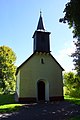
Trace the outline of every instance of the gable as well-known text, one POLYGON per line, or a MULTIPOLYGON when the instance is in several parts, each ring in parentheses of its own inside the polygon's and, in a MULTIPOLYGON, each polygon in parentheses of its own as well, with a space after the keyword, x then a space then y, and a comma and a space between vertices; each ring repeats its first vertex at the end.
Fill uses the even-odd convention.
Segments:
POLYGON ((48 65, 50 61, 51 62, 52 62, 60 68, 62 72, 64 70, 54 57, 49 53, 35 52, 37 53, 34 53, 26 60, 17 68, 16 74, 17 76, 18 71, 24 66, 29 64, 27 63, 32 64, 30 63, 37 64, 37 60, 38 60, 40 64, 41 59, 44 58, 45 62, 46 60, 48 65), (32 63, 32 61, 33 61, 33 62, 32 63))
POLYGON ((56 63, 62 70, 63 71, 64 71, 63 67, 60 65, 58 61, 54 58, 52 54, 49 55, 52 57, 52 58, 56 63))

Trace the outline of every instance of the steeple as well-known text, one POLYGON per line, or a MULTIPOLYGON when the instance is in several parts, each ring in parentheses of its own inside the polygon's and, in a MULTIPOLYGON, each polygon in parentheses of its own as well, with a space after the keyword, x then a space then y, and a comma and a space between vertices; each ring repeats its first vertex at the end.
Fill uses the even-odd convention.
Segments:
POLYGON ((39 22, 38 23, 37 30, 34 32, 33 37, 34 42, 32 43, 34 43, 33 46, 33 52, 43 52, 50 53, 50 44, 49 40, 50 42, 49 38, 50 32, 46 32, 44 28, 42 17, 41 12, 40 13, 39 22))
POLYGON ((40 16, 37 28, 37 30, 46 30, 44 28, 42 16, 42 12, 40 10, 40 16))

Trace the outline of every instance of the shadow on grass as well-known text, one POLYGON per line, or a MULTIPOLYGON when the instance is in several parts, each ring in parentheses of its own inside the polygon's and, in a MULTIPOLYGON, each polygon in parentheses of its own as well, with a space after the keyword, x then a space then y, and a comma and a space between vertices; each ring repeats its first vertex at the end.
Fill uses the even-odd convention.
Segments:
POLYGON ((67 101, 73 103, 77 105, 80 105, 80 98, 74 98, 67 96, 65 96, 65 101, 67 101))
POLYGON ((0 94, 0 105, 11 104, 12 104, 16 103, 14 99, 14 94, 0 94))
POLYGON ((21 107, 22 105, 21 104, 17 104, 14 99, 14 94, 7 94, 9 95, 0 94, 0 113, 10 113, 16 111, 18 111, 21 107))
POLYGON ((15 112, 20 110, 21 106, 14 104, 16 105, 12 104, 14 105, 11 104, 12 107, 9 107, 11 106, 4 108, 6 107, 0 108, 0 113, 10 113, 15 112))
POLYGON ((78 116, 74 117, 67 120, 80 120, 80 116, 78 116))
MULTIPOLYGON (((80 98, 73 98, 69 96, 65 96, 64 99, 65 97, 65 101, 76 104, 76 105, 80 105, 80 98)), ((80 115, 78 116, 76 116, 69 119, 67 120, 80 120, 80 115)))

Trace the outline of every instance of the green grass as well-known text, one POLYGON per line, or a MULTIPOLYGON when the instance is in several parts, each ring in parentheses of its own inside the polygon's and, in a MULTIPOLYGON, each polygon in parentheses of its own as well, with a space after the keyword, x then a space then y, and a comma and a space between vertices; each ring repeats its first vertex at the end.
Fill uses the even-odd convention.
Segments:
POLYGON ((21 108, 22 105, 21 104, 17 104, 14 99, 14 95, 13 94, 7 95, 5 95, 1 94, 0 97, 0 113, 7 113, 17 111, 21 108))
POLYGON ((80 120, 80 116, 78 116, 74 117, 67 120, 80 120))
POLYGON ((7 94, 0 94, 0 105, 10 104, 8 103, 12 104, 10 103, 15 103, 14 96, 13 94, 5 95, 7 94))
MULTIPOLYGON (((77 105, 80 105, 80 98, 75 98, 68 96, 64 96, 65 101, 67 101, 73 103, 77 105)), ((80 116, 78 116, 74 117, 67 120, 80 120, 80 116)))
POLYGON ((64 96, 64 99, 69 102, 79 105, 80 105, 80 98, 75 98, 68 96, 64 96))
MULTIPOLYGON (((13 112, 19 110, 21 108, 22 104, 17 104, 14 99, 14 95, 13 94, 7 95, 0 94, 0 113, 4 113, 13 112)), ((64 97, 65 101, 66 101, 79 105, 80 105, 80 98, 74 98, 67 96, 64 97)), ((69 119, 71 120, 78 120, 78 116, 76 119, 75 118, 69 119)), ((79 118, 80 120, 80 117, 79 118)))
POLYGON ((18 111, 21 107, 23 105, 19 104, 9 104, 5 105, 1 105, 0 108, 0 113, 8 113, 16 111, 18 111))

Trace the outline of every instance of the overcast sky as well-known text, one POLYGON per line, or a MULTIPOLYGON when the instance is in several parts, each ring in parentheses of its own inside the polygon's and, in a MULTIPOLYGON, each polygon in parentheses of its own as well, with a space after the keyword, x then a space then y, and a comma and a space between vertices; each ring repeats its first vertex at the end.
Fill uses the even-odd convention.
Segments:
POLYGON ((74 68, 73 66, 72 59, 69 55, 74 51, 73 39, 73 35, 71 30, 69 29, 67 24, 59 23, 59 18, 63 17, 64 16, 63 12, 65 5, 68 1, 68 0, 28 0, 0 0, 0 46, 5 45, 10 47, 16 54, 17 58, 16 65, 18 66, 28 58, 33 52, 33 41, 32 37, 35 30, 36 30, 40 14, 40 10, 42 11, 42 15, 45 27, 45 29, 49 32, 51 32, 50 39, 50 48, 52 52, 51 52, 52 54, 65 70, 66 71, 70 71, 74 68))

